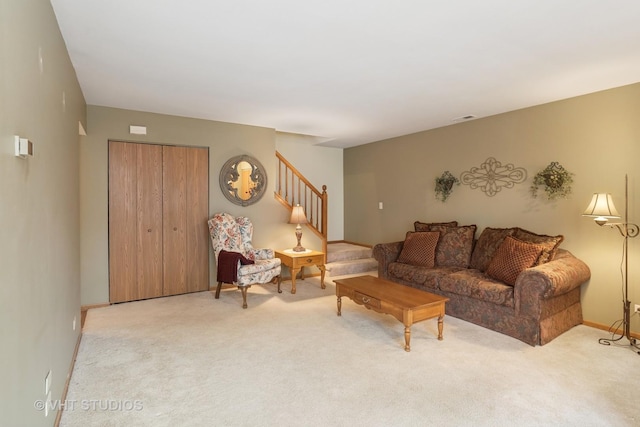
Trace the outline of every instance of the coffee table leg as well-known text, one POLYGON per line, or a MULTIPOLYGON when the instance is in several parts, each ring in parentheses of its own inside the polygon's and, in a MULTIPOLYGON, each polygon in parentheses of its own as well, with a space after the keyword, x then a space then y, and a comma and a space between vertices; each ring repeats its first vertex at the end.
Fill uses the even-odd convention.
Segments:
POLYGON ((406 326, 405 324, 405 330, 404 334, 405 338, 405 351, 410 352, 410 326, 406 326))
POLYGON ((404 331, 405 339, 405 351, 410 352, 410 329, 414 319, 412 310, 408 309, 403 311, 403 319, 402 321, 405 327, 405 333, 404 331))
POLYGON ((438 340, 443 340, 443 324, 444 314, 443 314, 438 317, 438 340))
POLYGON ((341 296, 337 296, 337 315, 340 316, 341 316, 341 296))

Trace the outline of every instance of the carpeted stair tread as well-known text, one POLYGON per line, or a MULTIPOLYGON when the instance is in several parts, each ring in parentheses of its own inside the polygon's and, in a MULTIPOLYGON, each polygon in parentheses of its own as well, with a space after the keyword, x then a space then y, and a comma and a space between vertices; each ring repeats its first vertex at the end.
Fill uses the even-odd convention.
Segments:
POLYGON ((351 274, 368 272, 371 271, 377 271, 378 263, 374 258, 364 258, 362 259, 339 261, 327 264, 326 268, 330 276, 333 277, 351 274))
POLYGON ((369 247, 357 245, 349 243, 330 243, 327 247, 327 264, 340 261, 353 260, 367 258, 372 258, 372 249, 369 247))

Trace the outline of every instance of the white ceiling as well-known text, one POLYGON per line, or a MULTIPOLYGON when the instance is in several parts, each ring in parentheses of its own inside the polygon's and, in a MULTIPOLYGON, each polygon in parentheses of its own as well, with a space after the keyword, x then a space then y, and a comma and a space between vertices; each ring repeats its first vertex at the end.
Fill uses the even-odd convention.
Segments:
POLYGON ((51 0, 87 103, 98 105, 275 128, 279 131, 317 136, 323 146, 348 147, 452 124, 456 118, 468 115, 483 117, 640 81, 640 0, 447 0, 51 0))

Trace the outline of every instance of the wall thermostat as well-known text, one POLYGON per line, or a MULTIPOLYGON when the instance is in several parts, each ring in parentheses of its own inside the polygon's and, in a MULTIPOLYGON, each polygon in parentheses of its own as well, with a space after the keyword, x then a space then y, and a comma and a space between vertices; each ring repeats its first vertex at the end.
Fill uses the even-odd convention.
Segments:
POLYGON ((15 156, 23 158, 26 158, 27 156, 32 157, 34 153, 33 147, 33 143, 26 138, 22 138, 16 135, 15 138, 15 156))

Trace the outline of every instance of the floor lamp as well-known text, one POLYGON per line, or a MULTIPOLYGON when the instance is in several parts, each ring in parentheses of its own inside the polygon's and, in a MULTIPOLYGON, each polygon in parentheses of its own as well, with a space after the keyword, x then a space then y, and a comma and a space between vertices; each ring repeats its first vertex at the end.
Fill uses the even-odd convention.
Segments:
POLYGON ((595 217, 595 222, 601 226, 608 226, 617 228, 623 237, 623 316, 622 333, 618 338, 604 339, 606 338, 599 339, 600 344, 610 345, 626 337, 632 347, 637 350, 640 350, 635 338, 631 337, 630 331, 631 303, 628 298, 628 239, 638 236, 640 229, 638 225, 628 222, 628 178, 625 174, 625 201, 624 222, 619 223, 613 222, 608 222, 609 218, 621 218, 614 205, 611 194, 607 193, 598 193, 594 194, 589 205, 582 216, 595 217))

